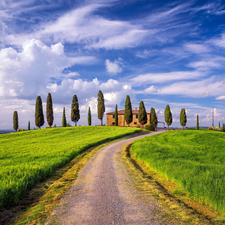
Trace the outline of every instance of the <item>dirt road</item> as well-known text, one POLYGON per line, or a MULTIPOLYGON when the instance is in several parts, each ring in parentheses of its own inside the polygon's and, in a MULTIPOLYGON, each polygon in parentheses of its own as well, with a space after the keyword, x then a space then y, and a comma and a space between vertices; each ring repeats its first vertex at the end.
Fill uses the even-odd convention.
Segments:
POLYGON ((47 220, 46 224, 66 224, 70 225, 75 224, 89 224, 93 225, 110 224, 161 224, 156 200, 153 198, 146 203, 140 195, 141 195, 132 183, 130 175, 127 173, 125 165, 121 161, 122 146, 135 140, 163 132, 165 130, 161 130, 150 134, 139 136, 113 143, 99 150, 88 162, 80 172, 76 181, 68 193, 63 198, 60 203, 60 206, 56 208, 51 216, 47 220))

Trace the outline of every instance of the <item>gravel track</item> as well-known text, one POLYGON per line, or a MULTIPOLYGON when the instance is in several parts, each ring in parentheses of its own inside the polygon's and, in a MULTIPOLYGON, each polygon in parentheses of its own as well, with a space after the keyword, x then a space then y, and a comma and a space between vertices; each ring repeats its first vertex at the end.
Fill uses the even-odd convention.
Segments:
POLYGON ((45 224, 60 224, 64 225, 80 224, 84 225, 89 224, 93 225, 124 224, 160 224, 160 218, 158 215, 158 208, 156 200, 152 197, 151 202, 146 203, 141 195, 134 185, 129 174, 127 173, 126 168, 121 159, 122 147, 124 145, 132 142, 135 140, 163 132, 165 130, 161 130, 150 134, 135 137, 110 144, 102 148, 95 154, 91 158, 80 172, 78 177, 71 188, 61 200, 60 205, 56 208, 52 214, 47 220, 45 224))

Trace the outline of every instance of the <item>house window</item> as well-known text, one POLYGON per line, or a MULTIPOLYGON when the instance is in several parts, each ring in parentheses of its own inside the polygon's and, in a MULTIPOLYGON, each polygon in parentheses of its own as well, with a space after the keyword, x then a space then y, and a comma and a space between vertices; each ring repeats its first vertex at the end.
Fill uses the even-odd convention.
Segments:
POLYGON ((138 119, 138 114, 136 114, 136 119, 138 119))
POLYGON ((138 124, 136 123, 138 122, 134 122, 134 125, 138 124))
POLYGON ((115 114, 113 114, 113 118, 115 118, 115 114))
POLYGON ((112 125, 115 125, 115 122, 112 122, 112 125))

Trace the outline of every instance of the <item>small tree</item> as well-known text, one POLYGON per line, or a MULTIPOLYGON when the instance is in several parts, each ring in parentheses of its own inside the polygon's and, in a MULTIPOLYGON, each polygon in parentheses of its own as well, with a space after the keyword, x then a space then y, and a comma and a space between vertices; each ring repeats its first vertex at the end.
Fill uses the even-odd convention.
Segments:
POLYGON ((65 106, 63 109, 62 125, 64 127, 68 126, 67 125, 66 117, 65 110, 65 106))
POLYGON ((118 110, 117 105, 116 103, 115 112, 115 126, 118 126, 118 110))
POLYGON ((219 123, 219 129, 220 127, 220 121, 219 123))
POLYGON ((197 130, 199 130, 199 115, 197 115, 197 130))
POLYGON ((186 125, 187 121, 186 112, 184 108, 182 108, 180 114, 180 123, 182 127, 183 130, 185 125, 186 125))
POLYGON ((88 125, 91 126, 91 111, 89 106, 88 115, 88 125))
POLYGON ((77 96, 75 95, 74 94, 71 106, 71 121, 75 122, 75 126, 77 126, 77 122, 79 121, 80 117, 79 105, 77 96))
POLYGON ((139 109, 138 118, 140 125, 141 123, 143 128, 143 125, 147 123, 147 115, 145 107, 143 101, 141 101, 139 105, 139 109))
POLYGON ((125 120, 129 127, 130 124, 133 120, 132 107, 129 95, 126 96, 125 109, 125 120))
POLYGON ((167 105, 164 112, 165 120, 166 124, 167 122, 168 128, 169 130, 169 127, 172 123, 172 114, 170 108, 170 107, 171 106, 167 105))
POLYGON ((102 94, 101 90, 99 90, 98 95, 98 119, 102 120, 101 121, 101 127, 103 124, 103 118, 105 110, 104 97, 103 92, 102 94))
POLYGON ((30 130, 30 121, 28 121, 28 130, 30 130))
POLYGON ((35 122, 36 126, 40 128, 40 127, 44 125, 44 118, 42 105, 42 101, 40 96, 38 96, 36 100, 35 115, 35 122))
POLYGON ((47 121, 49 126, 51 127, 53 123, 54 119, 53 114, 52 99, 51 95, 52 94, 48 93, 47 100, 46 109, 47 121))
POLYGON ((158 120, 155 110, 152 106, 151 108, 150 115, 150 120, 151 118, 150 123, 156 128, 157 128, 158 120))
POLYGON ((18 128, 19 127, 18 122, 18 115, 17 111, 14 111, 13 118, 13 127, 16 132, 18 128))

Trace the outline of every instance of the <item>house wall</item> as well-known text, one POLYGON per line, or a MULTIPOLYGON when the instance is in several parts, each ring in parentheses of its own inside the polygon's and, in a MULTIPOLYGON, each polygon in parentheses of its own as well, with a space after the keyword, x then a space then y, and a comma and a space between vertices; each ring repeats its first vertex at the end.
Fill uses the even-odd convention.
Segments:
MULTIPOLYGON (((125 120, 125 115, 118 115, 118 126, 128 126, 125 120)), ((137 117, 136 119, 136 115, 133 115, 133 120, 131 124, 130 122, 130 127, 140 127, 142 126, 139 122, 137 117)), ((113 118, 113 115, 107 115, 107 126, 114 126, 113 122, 114 124, 115 122, 115 118, 113 118)), ((147 123, 145 124, 150 124, 150 114, 147 114, 147 123)))

